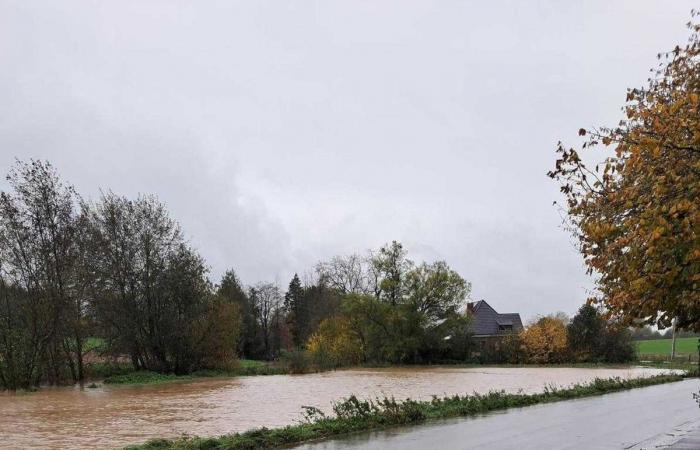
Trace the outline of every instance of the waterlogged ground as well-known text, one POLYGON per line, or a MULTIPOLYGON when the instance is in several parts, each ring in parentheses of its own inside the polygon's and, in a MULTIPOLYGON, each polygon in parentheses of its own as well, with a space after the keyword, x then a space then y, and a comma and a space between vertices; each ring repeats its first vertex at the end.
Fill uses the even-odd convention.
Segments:
POLYGON ((496 390, 532 392, 541 391, 546 386, 565 386, 589 381, 595 378, 647 376, 665 372, 660 369, 642 368, 422 368, 355 369, 306 375, 282 375, 213 379, 140 386, 101 386, 97 389, 51 388, 28 394, 0 394, 0 448, 83 448, 114 448, 142 442, 154 437, 176 437, 183 434, 218 435, 263 426, 272 427, 295 423, 300 420, 301 405, 312 405, 327 411, 331 402, 354 393, 361 397, 392 396, 399 398, 429 399, 433 395, 480 393, 496 390))

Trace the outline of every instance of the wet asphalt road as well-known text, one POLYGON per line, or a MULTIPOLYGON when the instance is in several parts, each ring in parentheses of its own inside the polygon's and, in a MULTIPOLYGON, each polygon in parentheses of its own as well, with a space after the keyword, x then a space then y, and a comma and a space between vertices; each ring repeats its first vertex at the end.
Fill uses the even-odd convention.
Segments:
POLYGON ((474 418, 455 419, 423 425, 355 435, 349 437, 294 447, 298 450, 435 450, 472 449, 653 449, 666 447, 700 430, 700 411, 691 394, 700 388, 697 378, 680 382, 637 389, 598 397, 581 399, 515 409, 474 418))

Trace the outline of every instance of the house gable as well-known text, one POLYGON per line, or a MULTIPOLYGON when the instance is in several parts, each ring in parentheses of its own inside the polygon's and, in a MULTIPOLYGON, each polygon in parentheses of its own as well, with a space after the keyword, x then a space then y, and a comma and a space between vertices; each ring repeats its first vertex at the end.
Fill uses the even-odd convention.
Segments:
POLYGON ((495 336, 510 332, 519 332, 523 328, 521 319, 519 313, 512 313, 500 314, 484 300, 468 304, 468 313, 472 318, 472 322, 470 326, 471 331, 475 337, 490 336, 495 336))

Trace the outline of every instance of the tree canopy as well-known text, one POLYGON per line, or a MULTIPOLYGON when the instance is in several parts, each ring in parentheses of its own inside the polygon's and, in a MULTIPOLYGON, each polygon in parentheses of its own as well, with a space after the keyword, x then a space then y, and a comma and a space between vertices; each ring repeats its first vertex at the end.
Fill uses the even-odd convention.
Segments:
POLYGON ((661 61, 646 87, 628 90, 624 110, 625 118, 615 127, 578 131, 584 137, 583 150, 602 149, 608 156, 594 167, 585 163, 583 153, 560 143, 555 169, 548 174, 559 182, 567 200, 568 216, 589 271, 596 275, 599 294, 590 300, 602 304, 609 314, 631 325, 650 324, 665 328, 677 317, 679 327, 700 330, 700 25, 688 23, 691 34, 688 44, 659 55, 661 61))

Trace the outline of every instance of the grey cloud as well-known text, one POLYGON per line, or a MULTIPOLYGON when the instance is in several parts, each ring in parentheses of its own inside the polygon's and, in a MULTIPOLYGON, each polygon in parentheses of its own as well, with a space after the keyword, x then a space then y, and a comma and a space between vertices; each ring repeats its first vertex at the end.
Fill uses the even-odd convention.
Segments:
POLYGON ((473 297, 491 300, 498 309, 520 311, 528 317, 557 310, 573 313, 591 285, 551 202, 559 197, 556 186, 543 175, 552 165, 555 142, 573 138, 578 127, 617 122, 626 87, 643 84, 658 52, 685 40, 691 2, 439 2, 419 1, 283 2, 57 1, 35 2, 0 0, 0 170, 8 167, 14 158, 49 158, 82 192, 95 197, 101 188, 125 194, 154 193, 164 200, 212 267, 214 278, 231 265, 249 284, 266 278, 284 285, 294 271, 307 272, 318 259, 374 247, 393 239, 404 241, 414 259, 445 259, 474 284, 473 297))

